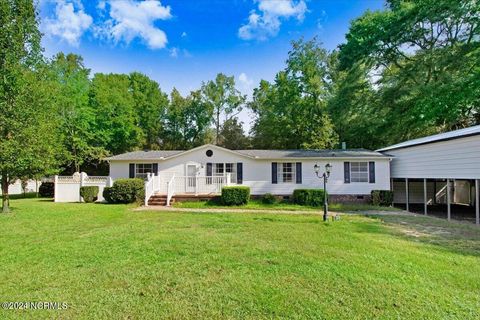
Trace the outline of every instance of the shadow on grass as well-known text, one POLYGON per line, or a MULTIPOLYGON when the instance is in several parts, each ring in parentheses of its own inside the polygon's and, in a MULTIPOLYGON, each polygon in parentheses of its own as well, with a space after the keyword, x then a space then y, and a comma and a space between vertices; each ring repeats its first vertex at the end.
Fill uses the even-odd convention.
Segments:
POLYGON ((358 224, 359 232, 378 233, 388 233, 412 241, 435 245, 447 250, 458 254, 467 255, 480 256, 480 227, 467 222, 451 221, 435 217, 414 215, 381 215, 367 214, 366 217, 379 220, 383 224, 372 225, 358 224))

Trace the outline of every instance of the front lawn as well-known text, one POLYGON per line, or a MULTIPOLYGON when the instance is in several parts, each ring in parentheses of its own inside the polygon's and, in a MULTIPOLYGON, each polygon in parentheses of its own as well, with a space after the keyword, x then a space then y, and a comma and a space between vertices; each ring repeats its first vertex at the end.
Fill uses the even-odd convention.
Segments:
POLYGON ((323 223, 320 215, 290 215, 230 213, 181 213, 169 211, 132 211, 130 206, 95 204, 56 204, 43 199, 12 200, 13 214, 0 215, 0 301, 52 301, 69 303, 67 310, 0 310, 0 319, 26 318, 101 319, 263 318, 390 319, 394 318, 427 319, 479 319, 480 313, 480 227, 427 217, 343 215, 340 221, 323 223))
MULTIPOLYGON (((284 201, 273 204, 265 204, 260 200, 254 199, 256 200, 250 200, 247 204, 238 206, 227 206, 223 205, 217 201, 183 201, 174 203, 173 206, 177 208, 189 208, 202 209, 213 208, 232 209, 230 208, 239 209, 250 209, 272 211, 278 210, 297 211, 304 211, 323 212, 323 207, 316 207, 299 205, 289 202, 284 201)), ((337 212, 364 211, 376 210, 387 211, 398 211, 399 209, 392 207, 383 207, 366 204, 347 204, 333 203, 329 205, 329 210, 337 212)))

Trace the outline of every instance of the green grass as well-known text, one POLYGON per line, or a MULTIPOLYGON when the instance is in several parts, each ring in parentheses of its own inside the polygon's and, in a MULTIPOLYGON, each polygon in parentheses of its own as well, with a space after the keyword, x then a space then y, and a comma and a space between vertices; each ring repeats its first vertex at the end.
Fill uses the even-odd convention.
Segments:
MULTIPOLYGON (((318 212, 323 210, 323 207, 319 207, 303 206, 288 202, 280 202, 273 204, 265 204, 260 200, 250 200, 246 205, 236 206, 226 206, 214 201, 185 201, 174 203, 173 206, 177 208, 189 208, 200 209, 217 208, 228 209, 232 208, 237 209, 250 209, 272 211, 278 210, 297 211, 313 211, 318 212)), ((366 204, 345 204, 335 203, 333 204, 329 204, 329 210, 339 212, 362 211, 376 210, 387 211, 398 211, 398 209, 391 207, 383 207, 366 204)))
POLYGON ((28 192, 24 194, 15 194, 9 195, 9 198, 13 200, 17 199, 32 198, 37 198, 37 193, 35 192, 28 192))
POLYGON ((322 223, 320 215, 289 215, 234 213, 201 213, 162 211, 132 211, 130 206, 94 204, 60 204, 41 199, 12 200, 13 213, 0 216, 0 301, 47 301, 68 302, 68 310, 47 311, 43 310, 0 310, 0 319, 33 319, 50 318, 73 319, 144 319, 227 318, 252 319, 266 318, 383 319, 479 319, 480 312, 480 227, 427 217, 343 215, 341 221, 322 223))

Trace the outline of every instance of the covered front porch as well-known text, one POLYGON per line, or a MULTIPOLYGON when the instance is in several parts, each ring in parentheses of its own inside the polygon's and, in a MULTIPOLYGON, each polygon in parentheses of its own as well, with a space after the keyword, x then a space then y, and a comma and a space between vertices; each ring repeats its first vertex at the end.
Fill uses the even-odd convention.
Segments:
POLYGON ((148 174, 145 183, 145 204, 147 207, 149 201, 152 196, 162 196, 166 197, 166 205, 169 206, 172 198, 175 196, 206 196, 210 197, 221 194, 222 187, 236 185, 233 181, 231 173, 225 173, 221 175, 204 176, 196 175, 179 176, 174 172, 160 172, 159 175, 148 174))

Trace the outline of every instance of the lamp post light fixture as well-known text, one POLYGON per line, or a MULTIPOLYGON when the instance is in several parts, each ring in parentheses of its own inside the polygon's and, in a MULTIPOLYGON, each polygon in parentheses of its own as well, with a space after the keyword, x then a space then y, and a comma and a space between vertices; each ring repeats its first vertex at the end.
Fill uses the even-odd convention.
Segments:
POLYGON ((328 205, 327 186, 327 182, 330 175, 331 169, 332 167, 328 162, 325 166, 325 170, 323 174, 322 175, 318 174, 320 173, 320 166, 317 164, 314 165, 314 171, 318 178, 323 179, 324 187, 324 210, 323 221, 327 221, 328 217, 328 205))

